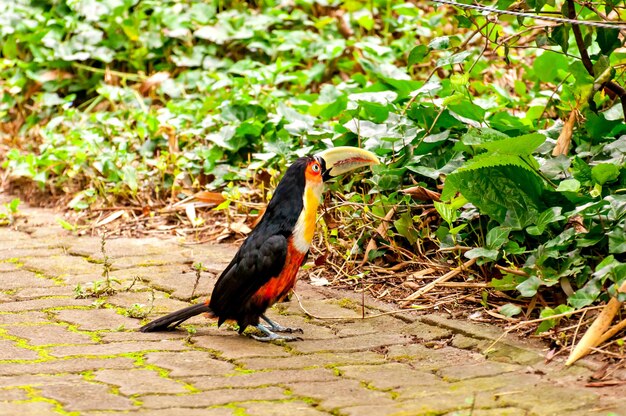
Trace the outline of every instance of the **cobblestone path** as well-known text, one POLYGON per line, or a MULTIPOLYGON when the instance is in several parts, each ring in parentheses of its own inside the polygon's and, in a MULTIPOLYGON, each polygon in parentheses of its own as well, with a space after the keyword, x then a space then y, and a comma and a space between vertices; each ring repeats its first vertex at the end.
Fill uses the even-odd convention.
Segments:
MULTIPOLYGON (((548 365, 542 360, 545 352, 514 340, 496 344, 486 358, 482 352, 501 332, 498 328, 451 320, 435 315, 420 318, 408 315, 361 319, 360 299, 352 294, 311 287, 304 276, 297 289, 307 309, 314 314, 329 317, 352 317, 348 321, 308 319, 295 301, 281 304, 267 314, 282 323, 304 329, 303 341, 281 345, 259 343, 228 328, 219 328, 201 316, 191 320, 195 331, 142 334, 136 331, 142 321, 126 315, 144 311, 135 304, 154 305, 149 319, 187 305, 197 279, 191 264, 201 261, 208 271, 202 273, 195 294, 208 296, 216 275, 229 261, 236 248, 225 245, 185 245, 174 240, 140 239, 108 239, 105 250, 112 263, 111 279, 116 292, 97 298, 76 298, 77 287, 88 288, 92 282, 102 281, 103 261, 99 238, 77 237, 59 227, 51 210, 23 208, 24 217, 15 228, 0 227, 0 415, 156 415, 214 416, 317 415, 442 415, 453 416, 592 415, 626 414, 624 387, 593 389, 584 386, 591 371, 579 365, 565 371, 558 359, 548 365)), ((386 307, 366 298, 368 315, 383 311, 386 307)))

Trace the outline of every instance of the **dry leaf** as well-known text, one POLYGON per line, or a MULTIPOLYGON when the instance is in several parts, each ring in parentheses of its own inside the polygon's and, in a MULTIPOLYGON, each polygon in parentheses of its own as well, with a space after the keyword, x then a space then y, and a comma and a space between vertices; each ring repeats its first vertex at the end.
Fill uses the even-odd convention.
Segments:
POLYGON ((435 201, 440 202, 440 198, 441 194, 437 192, 431 191, 421 186, 416 186, 402 190, 400 191, 403 193, 409 195, 416 199, 424 201, 435 201))
POLYGON ((177 137, 175 128, 170 125, 164 124, 158 127, 157 134, 163 135, 168 141, 168 149, 170 153, 179 153, 178 139, 177 137))
POLYGON ((346 39, 350 39, 354 37, 354 33, 347 20, 344 16, 343 10, 339 9, 330 14, 336 18, 337 22, 337 27, 340 34, 346 39))
POLYGON ((310 284, 314 286, 326 286, 330 285, 330 282, 324 277, 319 277, 311 276, 310 279, 310 284))
POLYGON ((118 210, 109 215, 94 225, 94 227, 98 227, 103 226, 112 222, 119 218, 123 215, 125 211, 123 210, 118 210))
POLYGON ((240 221, 242 222, 231 223, 229 226, 230 228, 233 232, 245 235, 249 234, 252 230, 249 226, 244 223, 246 222, 240 221))
POLYGON ((216 192, 204 191, 199 191, 193 195, 194 199, 202 202, 214 204, 219 204, 225 201, 224 196, 220 193, 216 192))
POLYGON ((70 79, 74 76, 70 73, 56 69, 54 70, 50 70, 42 72, 43 73, 38 74, 37 79, 38 82, 45 83, 50 81, 70 79))
MULTIPOLYGON (((388 227, 388 223, 394 216, 396 211, 396 207, 394 205, 389 211, 386 215, 383 220, 377 228, 376 231, 382 238, 386 238, 388 227)), ((374 237, 372 237, 368 243, 364 255, 363 259, 361 263, 361 266, 368 262, 370 252, 377 249, 377 245, 374 237)))
POLYGON ((322 255, 317 257, 314 261, 315 266, 321 266, 327 263, 328 253, 327 251, 326 253, 322 255))
POLYGON ((185 211, 192 225, 196 223, 197 219, 195 207, 193 203, 192 203, 185 205, 185 211))
POLYGON ((576 121, 577 110, 575 109, 571 111, 568 121, 567 120, 564 124, 561 132, 557 140, 555 148, 553 149, 552 156, 567 155, 569 150, 570 145, 573 132, 574 125, 576 121))
POLYGON ((156 87, 166 80, 170 78, 170 73, 163 71, 157 72, 148 77, 139 87, 139 91, 144 95, 150 90, 155 87, 156 87))
POLYGON ((568 219, 567 225, 570 226, 574 227, 575 231, 578 233, 588 233, 588 231, 584 225, 582 216, 580 215, 574 215, 568 219))

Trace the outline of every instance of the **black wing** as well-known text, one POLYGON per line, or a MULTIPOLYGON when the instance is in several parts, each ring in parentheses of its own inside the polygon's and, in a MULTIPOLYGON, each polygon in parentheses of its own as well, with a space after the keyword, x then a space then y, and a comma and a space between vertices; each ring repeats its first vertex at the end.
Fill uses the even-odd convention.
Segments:
POLYGON ((250 236, 244 243, 229 265, 224 271, 216 283, 210 299, 210 308, 221 319, 235 319, 240 316, 242 310, 253 295, 266 283, 272 278, 278 276, 284 266, 287 254, 287 240, 284 235, 279 234, 264 238, 258 235, 250 236))

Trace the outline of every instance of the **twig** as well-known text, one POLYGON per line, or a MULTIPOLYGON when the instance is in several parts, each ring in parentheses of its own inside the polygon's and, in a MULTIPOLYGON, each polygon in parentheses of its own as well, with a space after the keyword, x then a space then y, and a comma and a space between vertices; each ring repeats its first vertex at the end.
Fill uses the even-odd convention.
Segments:
POLYGON ((605 342, 611 338, 616 334, 626 327, 626 319, 621 321, 606 331, 599 341, 599 345, 605 342))
POLYGON ((500 270, 506 273, 519 276, 525 277, 529 277, 529 275, 525 272, 521 270, 510 269, 499 265, 496 265, 495 267, 500 270))
POLYGON ((406 306, 407 303, 418 298, 431 290, 439 284, 447 281, 454 277, 463 271, 470 267, 478 260, 474 258, 469 260, 462 265, 450 271, 444 275, 440 277, 434 281, 426 285, 422 288, 404 299, 405 303, 401 306, 406 306))

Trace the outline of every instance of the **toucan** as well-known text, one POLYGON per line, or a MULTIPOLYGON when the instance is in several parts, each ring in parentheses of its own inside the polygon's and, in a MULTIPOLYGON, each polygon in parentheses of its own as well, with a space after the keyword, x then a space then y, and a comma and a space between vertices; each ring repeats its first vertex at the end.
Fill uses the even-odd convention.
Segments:
POLYGON ((141 327, 140 332, 148 332, 172 329, 193 316, 204 313, 218 320, 218 327, 226 321, 236 321, 241 335, 249 325, 255 327, 264 335, 250 335, 261 342, 278 340, 293 341, 301 338, 288 334, 297 331, 282 326, 267 317, 265 311, 288 294, 294 287, 299 268, 306 260, 316 227, 317 209, 320 204, 325 182, 334 177, 364 166, 379 164, 378 158, 371 152, 353 147, 342 146, 326 150, 317 154, 298 158, 288 169, 277 186, 262 218, 245 240, 230 263, 218 278, 209 300, 179 310, 157 319, 141 327), (261 319, 267 324, 260 324, 261 319))

